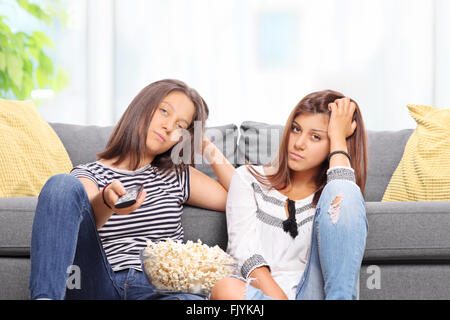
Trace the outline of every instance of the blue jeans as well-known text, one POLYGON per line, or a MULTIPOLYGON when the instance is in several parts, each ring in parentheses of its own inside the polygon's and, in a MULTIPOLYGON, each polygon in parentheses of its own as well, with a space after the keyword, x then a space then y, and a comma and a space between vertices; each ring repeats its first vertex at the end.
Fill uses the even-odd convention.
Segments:
POLYGON ((43 298, 58 299, 106 299, 110 300, 123 299, 137 300, 142 299, 163 299, 190 300, 203 299, 205 297, 186 293, 164 292, 155 289, 142 272, 134 269, 130 269, 114 272, 108 261, 98 234, 92 208, 83 185, 78 179, 70 175, 55 175, 47 181, 40 193, 33 223, 31 243, 31 270, 29 282, 30 294, 31 299, 43 298))
MULTIPOLYGON (((364 252, 368 227, 363 197, 358 186, 351 182, 344 180, 332 180, 325 186, 318 203, 313 223, 311 247, 307 264, 301 279, 297 287, 296 300, 317 300, 328 299, 332 300, 357 299, 358 279, 364 252), (336 209, 332 208, 331 204, 338 198, 342 198, 336 209)), ((264 295, 262 291, 251 286, 247 286, 246 299, 251 300, 269 300, 273 298, 264 295)))

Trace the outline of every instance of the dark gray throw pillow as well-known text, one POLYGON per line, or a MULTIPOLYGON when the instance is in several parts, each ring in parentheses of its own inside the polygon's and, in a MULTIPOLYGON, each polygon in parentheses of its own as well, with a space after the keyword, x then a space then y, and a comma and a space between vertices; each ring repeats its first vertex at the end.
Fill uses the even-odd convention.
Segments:
POLYGON ((240 130, 241 133, 238 146, 237 161, 238 166, 245 164, 245 160, 249 161, 251 164, 260 165, 265 165, 271 162, 277 154, 284 129, 284 126, 280 125, 249 121, 241 123, 240 130))

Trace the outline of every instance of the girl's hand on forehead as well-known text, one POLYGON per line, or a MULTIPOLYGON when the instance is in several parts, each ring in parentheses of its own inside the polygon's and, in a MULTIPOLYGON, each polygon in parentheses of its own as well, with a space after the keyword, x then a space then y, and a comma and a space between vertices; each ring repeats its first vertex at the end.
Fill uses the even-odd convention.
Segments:
POLYGON ((338 99, 328 105, 328 107, 331 112, 328 131, 328 135, 330 139, 345 139, 349 137, 355 132, 357 124, 355 120, 353 120, 353 116, 356 109, 356 104, 348 98, 347 97, 338 99))

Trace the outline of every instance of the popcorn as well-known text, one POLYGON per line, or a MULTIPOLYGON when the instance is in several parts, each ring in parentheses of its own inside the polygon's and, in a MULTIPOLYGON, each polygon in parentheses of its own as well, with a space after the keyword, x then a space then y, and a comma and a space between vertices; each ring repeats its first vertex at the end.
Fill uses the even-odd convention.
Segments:
POLYGON ((233 273, 235 265, 235 261, 218 246, 210 247, 203 243, 199 240, 195 243, 191 241, 185 243, 168 239, 164 241, 157 242, 147 241, 147 246, 143 251, 141 257, 146 274, 156 288, 161 290, 165 290, 208 294, 217 281, 233 273))

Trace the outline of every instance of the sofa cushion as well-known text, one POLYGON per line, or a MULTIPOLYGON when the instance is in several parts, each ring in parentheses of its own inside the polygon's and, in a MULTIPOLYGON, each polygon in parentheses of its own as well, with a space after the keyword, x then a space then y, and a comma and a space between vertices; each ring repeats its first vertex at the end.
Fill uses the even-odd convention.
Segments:
POLYGON ((386 261, 398 261, 441 260, 450 261, 450 234, 447 229, 450 224, 450 202, 446 201, 438 202, 425 201, 427 202, 366 202, 366 210, 369 228, 368 231, 364 261, 371 261, 375 262, 386 261))
POLYGON ((30 299, 29 289, 28 288, 30 273, 30 259, 25 257, 0 257, 0 281, 2 284, 0 292, 0 300, 25 300, 30 299))
POLYGON ((37 197, 23 197, 21 198, 0 198, 0 256, 29 256, 30 252, 31 233, 34 214, 37 203, 37 197))
POLYGON ((382 201, 450 201, 450 109, 442 109, 419 105, 408 105, 409 110, 411 115, 417 123, 417 127, 410 137, 407 143, 401 160, 390 181, 382 201))
POLYGON ((381 264, 375 265, 363 264, 361 268, 359 282, 359 300, 450 300, 450 263, 445 263, 433 264, 416 262, 418 263, 403 263, 381 264))
POLYGON ((55 132, 42 118, 32 101, 13 101, 0 99, 0 135, 2 139, 0 146, 0 198, 16 197, 37 196, 48 178, 58 173, 68 173, 72 167, 70 159, 63 145, 55 132))
MULTIPOLYGON (((395 203, 367 202, 366 207, 369 226, 364 261, 375 263, 389 261, 427 261, 431 260, 450 261, 450 234, 447 227, 450 223, 450 202, 411 202, 395 203)), ((0 199, 0 256, 29 256, 32 225, 37 198, 20 198, 0 199)), ((196 241, 200 239, 208 245, 218 245, 225 250, 227 245, 227 239, 226 217, 224 213, 202 209, 186 205, 182 217, 182 223, 186 240, 196 241)))
MULTIPOLYGON (((31 235, 34 214, 37 203, 37 197, 28 197, 24 198, 10 198, 0 199, 0 256, 28 257, 30 253, 31 235)), ((212 211, 186 205, 182 217, 182 224, 184 229, 185 241, 189 240, 196 241, 199 239, 204 243, 212 246, 217 244, 225 251, 227 243, 227 233, 225 215, 223 212, 212 211)))
POLYGON ((182 224, 184 232, 184 242, 190 240, 195 242, 200 239, 202 242, 210 246, 217 245, 224 250, 226 250, 228 238, 227 236, 226 215, 222 212, 213 211, 187 205, 185 205, 182 217, 182 224))

